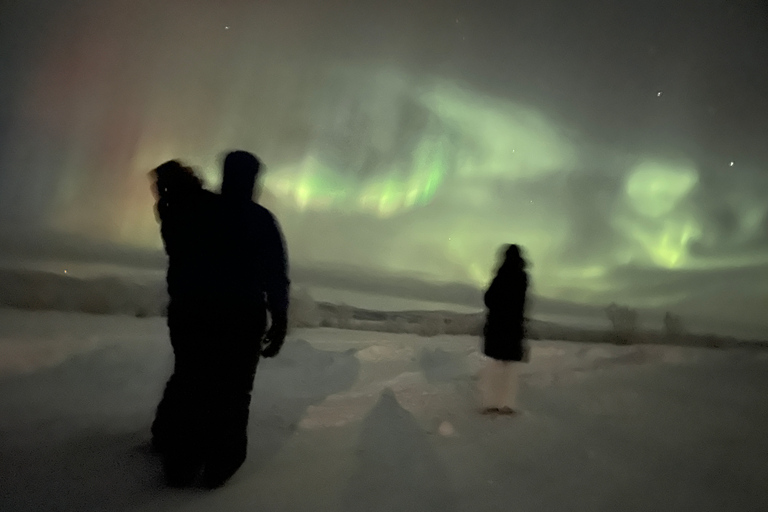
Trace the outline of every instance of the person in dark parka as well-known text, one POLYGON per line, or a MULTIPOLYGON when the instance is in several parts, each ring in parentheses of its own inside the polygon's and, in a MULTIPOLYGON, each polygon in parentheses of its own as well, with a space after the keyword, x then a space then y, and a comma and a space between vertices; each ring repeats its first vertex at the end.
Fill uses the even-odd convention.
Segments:
POLYGON ((168 280, 169 295, 168 322, 176 360, 173 375, 168 383, 153 424, 153 446, 163 454, 166 477, 172 486, 190 485, 202 470, 202 485, 212 488, 223 485, 238 469, 246 457, 249 408, 254 377, 259 356, 272 357, 278 353, 286 336, 288 297, 287 259, 282 235, 275 219, 267 210, 251 201, 260 164, 252 154, 233 151, 225 160, 221 195, 203 190, 186 188, 186 196, 178 199, 172 190, 165 191, 158 183, 158 212, 163 237, 169 257, 168 280), (266 334, 267 310, 272 324, 266 334), (166 201, 163 194, 173 198, 166 201))
POLYGON ((203 435, 204 407, 207 371, 206 360, 211 338, 215 336, 214 325, 205 313, 214 284, 210 269, 215 263, 215 219, 220 208, 218 196, 204 189, 194 170, 173 159, 151 171, 152 190, 156 200, 155 211, 168 260, 166 279, 169 298, 167 321, 174 355, 173 373, 167 383, 152 425, 152 444, 154 449, 163 455, 164 468, 170 485, 183 485, 199 467, 201 456, 189 447, 198 443, 203 435))
POLYGON ((221 328, 217 351, 210 362, 213 383, 209 414, 209 433, 204 445, 205 461, 203 484, 208 487, 222 486, 245 461, 247 448, 247 429, 252 388, 259 356, 274 357, 282 347, 286 335, 289 298, 288 260, 282 233, 277 221, 268 209, 252 201, 261 164, 253 154, 243 151, 234 151, 227 154, 224 161, 218 238, 221 259, 216 268, 217 289, 213 295, 217 304, 212 308, 221 328))
POLYGON ((487 309, 487 314, 483 332, 483 352, 489 359, 489 364, 481 375, 481 388, 484 410, 488 413, 515 413, 517 387, 517 379, 514 363, 523 361, 526 357, 525 332, 525 316, 526 298, 529 281, 525 263, 520 246, 513 244, 504 247, 502 262, 484 296, 484 302, 487 309))

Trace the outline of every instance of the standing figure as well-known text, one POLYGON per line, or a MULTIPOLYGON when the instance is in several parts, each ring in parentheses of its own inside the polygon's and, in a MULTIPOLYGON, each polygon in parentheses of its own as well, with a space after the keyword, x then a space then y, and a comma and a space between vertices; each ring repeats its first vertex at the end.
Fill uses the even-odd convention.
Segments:
POLYGON ((487 366, 482 371, 480 377, 480 388, 483 412, 488 413, 515 414, 517 403, 518 379, 516 363, 526 360, 527 347, 524 342, 525 332, 525 305, 529 279, 526 270, 526 263, 518 245, 512 244, 505 247, 502 255, 503 259, 494 278, 484 295, 484 302, 487 309, 487 315, 483 333, 483 352, 489 359, 487 366))
POLYGON ((277 220, 267 209, 252 200, 262 163, 252 154, 244 151, 234 151, 227 154, 224 161, 221 191, 221 208, 217 224, 217 254, 219 258, 214 270, 216 279, 211 310, 207 313, 218 330, 214 349, 208 362, 211 382, 206 437, 204 447, 203 485, 211 488, 221 486, 235 473, 245 460, 247 449, 247 430, 252 388, 259 356, 275 357, 283 345, 287 330, 287 314, 289 302, 289 285, 287 255, 283 236, 277 220))
POLYGON ((215 335, 210 318, 204 313, 208 310, 214 277, 210 271, 217 259, 214 251, 216 239, 215 219, 220 208, 218 195, 204 189, 201 182, 192 169, 172 159, 151 171, 152 190, 156 200, 155 211, 168 261, 166 280, 169 299, 167 310, 167 320, 174 357, 173 373, 167 383, 152 425, 152 445, 155 451, 161 454, 168 483, 175 486, 185 485, 199 472, 201 456, 196 448, 202 438, 208 350, 215 335))
POLYGON ((202 486, 213 488, 223 485, 239 468, 246 458, 248 421, 252 387, 259 356, 273 357, 280 351, 287 331, 288 287, 287 260, 283 238, 277 222, 269 211, 251 201, 261 164, 252 154, 240 151, 229 153, 225 159, 221 195, 206 191, 202 186, 179 188, 163 186, 164 164, 155 170, 158 218, 169 261, 168 274, 168 322, 175 358, 174 373, 167 385, 152 427, 153 447, 162 454, 167 481, 174 486, 191 485, 200 473, 202 486))

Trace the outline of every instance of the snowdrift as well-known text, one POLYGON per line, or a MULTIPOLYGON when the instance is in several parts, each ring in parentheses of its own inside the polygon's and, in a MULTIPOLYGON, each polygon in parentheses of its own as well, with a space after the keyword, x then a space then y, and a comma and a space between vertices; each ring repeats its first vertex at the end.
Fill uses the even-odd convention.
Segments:
POLYGON ((533 342, 531 362, 521 366, 520 415, 513 417, 491 417, 477 414, 476 374, 485 363, 476 336, 424 336, 328 328, 294 329, 278 357, 260 362, 251 405, 248 459, 232 480, 217 492, 165 489, 157 459, 147 448, 150 421, 173 362, 164 319, 0 308, 0 393, 0 511, 216 511, 267 510, 279 512, 330 510, 346 512, 398 510, 456 512, 525 511, 682 511, 765 510, 767 501, 768 405, 768 353, 742 350, 721 351, 669 346, 624 346, 542 340, 533 342), (6 355, 13 354, 22 366, 12 367, 6 355))

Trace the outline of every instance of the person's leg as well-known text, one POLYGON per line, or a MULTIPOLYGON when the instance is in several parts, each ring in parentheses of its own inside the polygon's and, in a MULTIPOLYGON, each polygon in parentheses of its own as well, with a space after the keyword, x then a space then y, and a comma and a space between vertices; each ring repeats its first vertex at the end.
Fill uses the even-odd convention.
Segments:
POLYGON ((178 409, 173 416, 174 426, 174 432, 168 438, 162 454, 163 467, 167 483, 172 486, 179 487, 191 485, 201 470, 203 461, 200 445, 202 438, 202 419, 200 405, 203 400, 204 391, 199 374, 195 372, 190 375, 184 375, 185 383, 182 396, 178 402, 178 409))
POLYGON ((184 394, 185 362, 185 353, 184 349, 188 346, 189 328, 185 321, 187 315, 182 307, 172 302, 168 308, 168 318, 167 322, 174 359, 172 374, 168 380, 164 389, 163 395, 156 409, 155 417, 151 426, 152 442, 153 449, 159 453, 163 453, 167 448, 170 438, 174 436, 178 428, 178 418, 184 394))
POLYGON ((507 361, 497 360, 493 360, 493 379, 492 383, 493 395, 493 406, 498 409, 504 407, 507 394, 508 368, 509 364, 507 361))
POLYGON ((245 460, 247 453, 247 431, 252 390, 260 349, 260 341, 265 329, 264 313, 256 307, 242 309, 236 306, 224 313, 220 332, 222 336, 215 355, 211 356, 213 372, 210 388, 211 392, 206 424, 205 463, 203 474, 203 485, 212 488, 221 486, 238 470, 245 460))
POLYGON ((200 353, 201 327, 205 320, 197 307, 178 305, 174 308, 169 307, 169 327, 175 355, 174 372, 166 387, 164 397, 159 406, 153 427, 153 444, 163 456, 163 465, 167 482, 171 486, 183 486, 190 485, 200 470, 202 463, 200 448, 202 413, 201 406, 204 401, 204 390, 202 378, 206 363, 204 354, 200 353))
POLYGON ((151 428, 151 439, 152 449, 158 453, 163 453, 168 447, 169 439, 177 428, 174 424, 179 415, 179 411, 180 399, 182 395, 182 388, 179 378, 178 372, 174 369, 173 373, 166 384, 162 398, 157 407, 154 419, 151 428))
POLYGON ((492 412, 492 400, 490 390, 491 359, 487 359, 483 367, 479 370, 477 388, 481 410, 481 412, 486 413, 492 412))
POLYGON ((503 382, 502 367, 503 362, 488 357, 486 365, 481 371, 479 381, 482 408, 484 413, 496 413, 501 406, 501 399, 503 382))
POLYGON ((504 361, 501 369, 499 383, 501 393, 499 403, 500 412, 507 414, 515 413, 517 409, 517 397, 519 385, 518 367, 518 363, 511 361, 504 361))
POLYGON ((205 463, 203 474, 203 485, 212 488, 219 487, 232 477, 246 459, 247 451, 247 431, 252 388, 257 358, 245 366, 243 360, 227 365, 227 374, 219 373, 220 380, 212 389, 210 406, 208 410, 206 438, 205 463))

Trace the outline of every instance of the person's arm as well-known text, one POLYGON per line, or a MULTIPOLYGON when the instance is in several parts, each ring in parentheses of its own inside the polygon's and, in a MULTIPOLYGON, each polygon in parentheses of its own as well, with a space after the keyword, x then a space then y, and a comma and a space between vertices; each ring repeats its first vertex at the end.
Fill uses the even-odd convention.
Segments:
POLYGON ((289 291, 290 281, 288 277, 288 261, 285 241, 276 219, 270 214, 263 246, 264 252, 264 285, 267 298, 267 307, 272 316, 286 316, 289 304, 289 291))
POLYGON ((287 331, 290 281, 288 275, 288 261, 285 241, 277 221, 269 212, 263 236, 263 242, 260 246, 262 250, 263 285, 266 296, 267 306, 271 319, 271 325, 265 337, 265 344, 262 354, 266 357, 272 357, 278 353, 284 341, 287 331))

